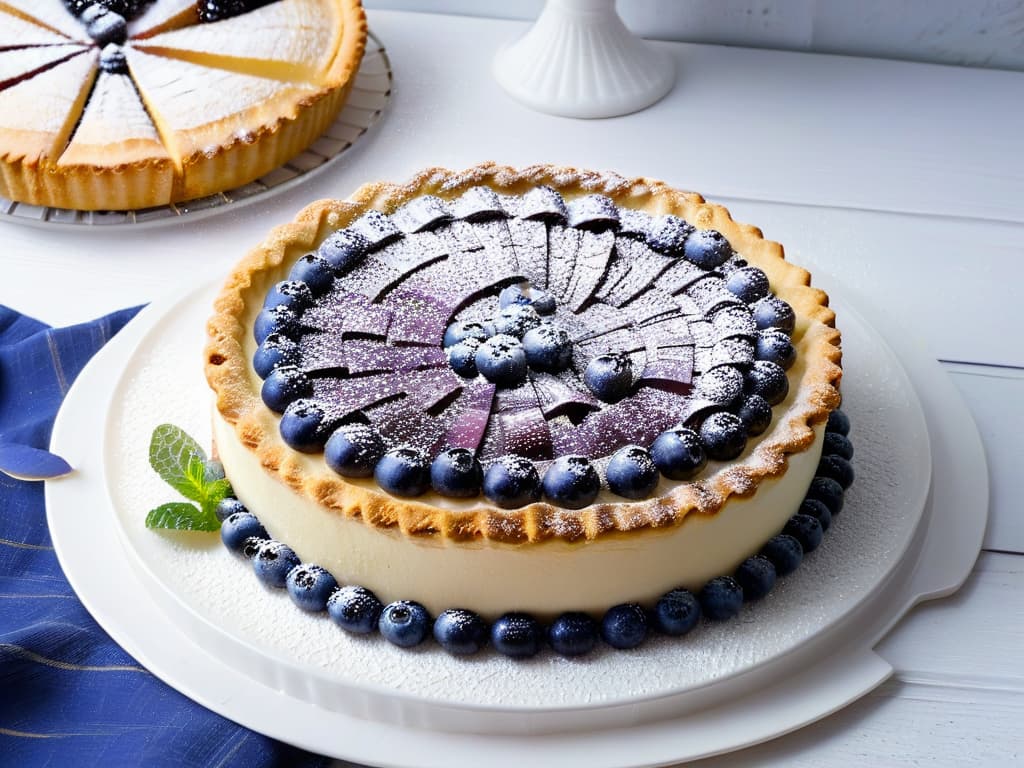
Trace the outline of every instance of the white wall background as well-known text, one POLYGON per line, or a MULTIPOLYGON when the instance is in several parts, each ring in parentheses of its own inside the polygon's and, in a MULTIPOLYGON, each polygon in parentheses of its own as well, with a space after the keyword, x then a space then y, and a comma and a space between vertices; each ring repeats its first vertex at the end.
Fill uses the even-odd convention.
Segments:
MULTIPOLYGON (((1006 69, 1024 70, 1024 0, 618 0, 619 12, 629 27, 644 37, 720 44, 846 54, 1006 69)), ((543 0, 363 0, 367 7, 521 19, 535 19, 543 5, 543 0)))

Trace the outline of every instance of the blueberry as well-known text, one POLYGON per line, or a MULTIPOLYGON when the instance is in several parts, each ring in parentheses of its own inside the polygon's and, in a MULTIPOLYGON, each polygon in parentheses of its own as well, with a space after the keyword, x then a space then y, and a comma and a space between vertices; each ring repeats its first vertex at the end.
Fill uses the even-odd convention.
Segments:
POLYGON ((647 617, 642 607, 634 603, 617 605, 608 609, 602 618, 601 627, 601 637, 609 645, 617 649, 623 650, 637 647, 646 639, 648 628, 647 617))
POLYGON ((474 612, 462 609, 447 609, 438 614, 433 626, 434 639, 448 652, 457 655, 470 655, 479 651, 485 644, 489 634, 489 629, 486 623, 474 612))
POLYGON ((700 602, 689 590, 678 588, 670 591, 661 597, 656 604, 653 613, 653 620, 655 628, 661 633, 672 636, 681 636, 692 630, 699 621, 701 614, 700 602))
POLYGON ((328 600, 338 585, 334 577, 327 571, 319 565, 307 564, 300 564, 289 571, 286 580, 286 588, 292 600, 300 609, 311 612, 318 612, 326 610, 328 600))
POLYGON ((466 339, 475 339, 481 342, 486 341, 492 334, 489 329, 482 323, 478 321, 460 321, 449 326, 445 331, 443 339, 443 345, 446 349, 466 339))
POLYGON ((803 499, 797 513, 811 516, 818 520, 823 532, 826 532, 830 528, 832 515, 828 507, 822 501, 815 499, 803 499))
POLYGON ((328 262, 316 254, 312 253, 303 256, 296 261, 289 272, 288 279, 294 281, 300 281, 306 284, 313 297, 321 296, 331 289, 334 279, 334 271, 328 262))
POLYGON ((336 424, 335 420, 328 416, 323 405, 311 399, 299 399, 289 404, 281 418, 279 429, 283 441, 297 451, 305 453, 317 453, 323 450, 326 442, 336 424))
POLYGON ((485 496, 497 506, 508 509, 521 507, 539 500, 541 489, 541 482, 535 466, 529 459, 512 454, 500 457, 489 466, 484 476, 483 489, 485 496))
POLYGON ((527 658, 536 655, 540 650, 543 642, 544 632, 541 624, 529 614, 512 612, 505 614, 495 621, 491 628, 491 643, 498 652, 506 656, 517 658, 527 658))
POLYGON ((219 521, 223 522, 229 517, 237 513, 249 513, 244 504, 237 498, 230 496, 221 500, 215 509, 215 513, 219 521))
POLYGON ((830 478, 822 477, 814 477, 811 482, 805 497, 816 499, 826 504, 834 517, 841 512, 844 503, 842 486, 836 481, 830 478))
POLYGON ((854 471, 852 466, 849 461, 839 456, 833 455, 822 456, 817 469, 817 475, 835 480, 845 490, 851 486, 854 480, 854 471))
POLYGON ((431 485, 438 494, 451 497, 472 497, 480 494, 483 478, 482 468, 473 451, 465 448, 452 448, 439 454, 431 464, 430 473, 431 485))
POLYGON ((784 369, 776 363, 758 360, 753 363, 747 371, 745 377, 747 392, 760 395, 771 405, 775 405, 783 401, 789 392, 789 383, 784 369))
POLYGON ((554 296, 543 290, 517 283, 506 287, 499 293, 499 307, 503 309, 515 305, 529 305, 540 315, 550 315, 556 310, 556 302, 554 296))
POLYGON ((554 651, 562 656, 574 656, 583 655, 590 652, 596 645, 598 637, 598 626, 594 619, 585 613, 577 612, 566 612, 557 617, 551 625, 548 632, 548 640, 554 651))
POLYGON ((810 515, 797 513, 787 521, 782 533, 792 536, 799 542, 804 553, 809 553, 815 550, 821 543, 823 536, 823 530, 818 520, 810 515))
POLYGON ((289 337, 296 335, 302 330, 296 312, 284 304, 274 307, 262 309, 257 316, 253 328, 254 338, 258 344, 262 344, 265 339, 272 334, 277 334, 289 337))
POLYGON ((720 365, 702 374, 697 381, 695 393, 698 397, 709 400, 723 407, 727 407, 734 403, 743 393, 745 381, 744 376, 740 369, 732 365, 720 365))
POLYGON ((642 499, 650 495, 657 485, 661 475, 651 456, 650 452, 640 446, 628 445, 618 450, 612 457, 606 469, 606 480, 612 492, 620 496, 631 499, 642 499))
POLYGON ((651 223, 647 239, 649 245, 656 250, 674 256, 679 256, 684 254, 685 241, 696 229, 684 219, 670 214, 654 219, 651 223))
POLYGON ((446 348, 445 352, 450 366, 455 373, 465 378, 475 378, 478 374, 475 357, 481 343, 479 339, 471 338, 466 338, 446 348))
MULTIPOLYGON (((127 24, 125 18, 118 13, 109 12, 89 17, 86 23, 86 33, 102 48, 111 43, 121 45, 127 40, 127 24)), ((82 20, 86 20, 87 15, 83 14, 82 20)))
POLYGON ((493 319, 492 323, 495 333, 512 336, 518 339, 522 339, 526 332, 540 325, 541 321, 540 317, 532 306, 519 304, 514 304, 499 311, 493 319))
POLYGON ((705 419, 700 428, 700 439, 709 457, 714 460, 727 461, 735 458, 741 454, 745 448, 747 436, 746 427, 739 417, 733 414, 725 412, 718 412, 712 414, 705 419))
POLYGON ((283 365, 274 369, 264 381, 261 391, 263 402, 272 410, 278 413, 283 413, 292 402, 311 395, 313 390, 311 381, 300 369, 294 366, 283 365))
POLYGON ((733 251, 727 239, 720 232, 713 230, 697 230, 688 236, 684 244, 683 253, 685 258, 703 269, 710 270, 720 266, 733 256, 733 251))
POLYGON ((544 475, 543 486, 546 496, 556 505, 571 509, 579 509, 592 503, 599 493, 601 485, 598 473, 589 459, 583 456, 568 455, 557 458, 549 467, 544 475))
POLYGON ((252 538, 259 539, 268 539, 267 532, 255 516, 246 511, 235 511, 222 521, 220 532, 222 541, 229 550, 236 553, 241 553, 247 540, 252 538))
POLYGON ((216 459, 208 459, 203 463, 204 473, 204 481, 210 483, 227 478, 225 472, 222 462, 216 459))
POLYGON ((775 296, 768 296, 752 304, 753 316, 758 329, 776 328, 780 329, 788 334, 792 333, 795 327, 795 313, 789 304, 775 296))
POLYGON ((777 577, 784 577, 796 570, 802 562, 803 556, 803 549, 799 541, 789 534, 779 534, 771 539, 763 546, 760 554, 767 558, 774 565, 777 577))
POLYGON ((829 456, 830 455, 838 456, 848 461, 852 459, 854 454, 854 448, 852 442, 844 435, 838 432, 826 432, 823 441, 823 455, 829 456))
POLYGON ((748 602, 759 600, 768 594, 774 586, 776 581, 776 568, 769 559, 761 554, 749 558, 739 565, 734 577, 742 590, 744 600, 748 602))
POLYGON ((513 305, 529 305, 531 302, 525 291, 526 287, 519 283, 515 283, 502 289, 498 298, 499 308, 504 309, 513 305))
POLYGON ((300 565, 300 560, 293 550, 281 542, 273 540, 267 540, 260 545, 252 561, 256 576, 268 587, 285 588, 288 574, 294 567, 300 565))
POLYGON ((378 623, 378 628, 382 636, 391 643, 401 647, 412 647, 421 643, 427 637, 431 627, 431 618, 425 608, 420 604, 413 601, 401 600, 389 604, 382 609, 378 623))
POLYGON ((726 286, 729 291, 746 303, 750 304, 767 296, 770 291, 769 280, 763 271, 755 267, 747 266, 733 270, 726 279, 726 286))
POLYGON ((477 371, 492 382, 499 385, 509 387, 519 384, 525 380, 528 368, 525 352, 519 339, 509 335, 500 334, 491 337, 480 345, 475 356, 477 371))
POLYGON ((696 432, 687 428, 667 430, 656 438, 650 449, 651 456, 658 470, 670 480, 687 480, 698 474, 707 465, 707 457, 704 446, 696 432))
POLYGON ((275 332, 269 334, 258 347, 253 357, 253 368, 262 379, 266 379, 275 368, 284 365, 294 366, 300 361, 300 352, 298 344, 293 340, 279 333, 275 332))
POLYGON ((755 343, 755 355, 757 359, 772 362, 780 365, 783 369, 788 370, 796 360, 797 354, 789 335, 783 330, 776 328, 766 328, 757 332, 755 343))
POLYGON ((748 435, 755 436, 762 434, 771 424, 772 416, 771 406, 765 398, 758 394, 750 394, 742 397, 734 407, 734 411, 743 424, 748 435))
POLYGON ((129 71, 125 54, 122 46, 116 43, 109 43, 102 48, 99 64, 101 70, 109 74, 128 74, 129 71))
POLYGON ((332 620, 344 630, 357 634, 369 634, 377 629, 383 605, 373 592, 361 586, 345 585, 336 590, 329 598, 327 604, 327 611, 332 620))
POLYGON ((722 621, 727 620, 737 615, 741 608, 743 600, 743 592, 739 583, 733 578, 729 576, 721 576, 713 579, 706 583, 699 593, 699 599, 703 614, 713 621, 722 621))
POLYGON ((826 431, 840 434, 844 436, 848 435, 851 427, 849 419, 845 413, 841 409, 836 409, 830 413, 826 427, 826 431))
POLYGON ((374 478, 380 487, 395 496, 412 497, 422 495, 430 486, 430 461, 423 451, 413 446, 406 445, 389 450, 380 458, 374 470, 374 478))
POLYGON ((527 331, 523 337, 522 341, 528 364, 533 370, 556 373, 568 368, 572 360, 572 343, 567 331, 551 323, 544 323, 527 331))
POLYGON ((363 236, 352 230, 343 229, 337 231, 328 237, 318 248, 317 255, 325 261, 338 276, 343 275, 364 258, 369 249, 369 241, 363 236))
POLYGON ((554 314, 557 308, 557 303, 555 297, 551 294, 541 289, 531 287, 528 292, 530 299, 530 303, 539 315, 546 316, 554 314))
POLYGON ((277 306, 287 306, 298 315, 314 303, 311 290, 304 282, 292 280, 286 280, 278 283, 268 292, 264 302, 264 310, 277 306))
POLYGON ((325 461, 332 470, 345 477, 368 477, 373 475, 375 466, 383 455, 386 447, 383 439, 377 430, 371 425, 359 423, 350 423, 339 426, 327 441, 325 448, 325 461))
POLYGON ((591 359, 588 363, 583 376, 584 382, 590 391, 599 399, 608 403, 617 402, 627 395, 632 385, 633 379, 633 368, 631 359, 626 354, 603 354, 591 359))

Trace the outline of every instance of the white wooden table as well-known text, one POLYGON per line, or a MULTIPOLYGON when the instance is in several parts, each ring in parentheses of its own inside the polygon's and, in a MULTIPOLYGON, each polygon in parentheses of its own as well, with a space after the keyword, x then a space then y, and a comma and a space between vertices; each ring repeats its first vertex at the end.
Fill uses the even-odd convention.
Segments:
POLYGON ((699 765, 965 765, 1006 766, 1024 763, 1024 473, 1024 324, 1018 314, 1024 304, 1024 74, 687 44, 663 44, 679 63, 679 83, 667 99, 639 115, 586 123, 532 113, 503 94, 488 73, 497 46, 523 33, 523 23, 381 11, 370 13, 371 26, 388 47, 396 77, 393 99, 384 120, 326 172, 283 194, 211 218, 145 230, 122 227, 92 231, 0 225, 0 301, 57 326, 87 320, 116 308, 148 301, 223 272, 269 229, 318 196, 343 196, 367 179, 402 179, 427 164, 461 167, 491 159, 511 164, 552 162, 660 177, 727 205, 737 219, 758 224, 768 237, 785 243, 790 258, 815 272, 822 287, 841 283, 864 295, 942 362, 974 414, 987 449, 992 489, 986 547, 965 587, 955 597, 916 608, 878 648, 898 673, 878 690, 833 716, 776 741, 699 765))

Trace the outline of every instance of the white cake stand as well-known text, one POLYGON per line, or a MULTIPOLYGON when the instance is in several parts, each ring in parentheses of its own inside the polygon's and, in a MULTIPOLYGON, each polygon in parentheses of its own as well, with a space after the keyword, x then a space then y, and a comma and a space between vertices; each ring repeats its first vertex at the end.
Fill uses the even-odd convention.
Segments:
POLYGON ((631 33, 616 12, 614 0, 548 0, 538 20, 524 37, 500 50, 494 61, 494 75, 503 88, 519 101, 536 110, 561 116, 581 118, 604 118, 636 112, 656 102, 669 92, 675 81, 675 63, 670 57, 631 33))

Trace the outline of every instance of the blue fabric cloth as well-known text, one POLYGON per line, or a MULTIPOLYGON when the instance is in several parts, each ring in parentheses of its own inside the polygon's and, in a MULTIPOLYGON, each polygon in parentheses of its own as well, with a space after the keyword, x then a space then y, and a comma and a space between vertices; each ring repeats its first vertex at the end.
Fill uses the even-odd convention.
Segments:
MULTIPOLYGON (((295 749, 248 730, 197 705, 151 675, 107 636, 77 599, 60 568, 49 537, 44 512, 43 483, 14 480, 0 473, 0 766, 204 766, 323 766, 326 760, 295 749)), ((47 449, 54 417, 72 382, 94 353, 133 317, 139 308, 125 309, 90 323, 57 330, 0 305, 0 440, 47 449)))

